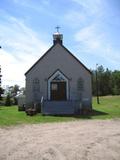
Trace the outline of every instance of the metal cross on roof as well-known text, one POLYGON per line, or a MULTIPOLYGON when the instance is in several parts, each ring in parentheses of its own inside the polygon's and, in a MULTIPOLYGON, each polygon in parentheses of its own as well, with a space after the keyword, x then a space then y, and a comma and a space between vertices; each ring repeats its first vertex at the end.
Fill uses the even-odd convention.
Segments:
POLYGON ((60 26, 56 26, 55 29, 56 27, 57 32, 59 32, 60 26))

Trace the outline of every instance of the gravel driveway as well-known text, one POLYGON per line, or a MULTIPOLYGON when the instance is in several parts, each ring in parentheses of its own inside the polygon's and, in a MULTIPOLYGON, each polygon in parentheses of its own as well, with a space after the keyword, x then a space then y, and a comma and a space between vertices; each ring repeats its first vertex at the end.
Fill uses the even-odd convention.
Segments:
POLYGON ((120 118, 115 120, 81 120, 72 122, 54 123, 27 125, 18 126, 5 128, 0 128, 0 160, 120 160, 120 118))

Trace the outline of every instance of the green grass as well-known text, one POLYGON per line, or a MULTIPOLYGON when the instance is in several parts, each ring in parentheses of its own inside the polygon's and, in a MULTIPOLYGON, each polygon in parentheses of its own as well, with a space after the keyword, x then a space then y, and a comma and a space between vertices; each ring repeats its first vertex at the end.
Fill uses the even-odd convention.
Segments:
POLYGON ((120 118, 120 96, 103 96, 105 97, 100 97, 100 104, 97 104, 96 102, 96 98, 93 98, 93 108, 98 111, 103 112, 103 115, 102 113, 94 116, 91 118, 96 119, 101 119, 116 118, 120 118))
POLYGON ((67 121, 71 119, 73 117, 60 117, 56 116, 58 117, 54 116, 43 116, 40 114, 38 114, 34 116, 27 116, 25 112, 18 112, 17 106, 6 107, 2 106, 4 107, 0 107, 0 126, 7 126, 21 124, 32 124, 39 123, 54 122, 58 122, 67 121))
POLYGON ((8 126, 22 124, 33 124, 38 123, 55 122, 72 121, 78 119, 76 120, 83 119, 105 119, 116 118, 120 118, 120 96, 108 96, 104 97, 100 97, 100 102, 99 106, 96 102, 96 98, 93 98, 93 108, 95 111, 89 115, 85 116, 70 117, 58 116, 43 116, 40 114, 38 114, 32 117, 28 116, 26 116, 25 112, 18 112, 17 106, 13 106, 9 107, 1 106, 0 109, 0 126, 8 126))

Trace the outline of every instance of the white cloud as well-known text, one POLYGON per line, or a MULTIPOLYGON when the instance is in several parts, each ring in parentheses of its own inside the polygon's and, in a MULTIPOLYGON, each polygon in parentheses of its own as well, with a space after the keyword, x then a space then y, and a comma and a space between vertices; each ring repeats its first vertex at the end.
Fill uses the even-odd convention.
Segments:
POLYGON ((8 16, 6 20, 6 17, 3 22, 2 20, 0 23, 0 36, 1 34, 0 41, 0 45, 1 45, 3 49, 0 50, 0 63, 2 67, 2 76, 3 74, 2 82, 3 80, 2 85, 13 85, 16 83, 22 86, 24 85, 24 78, 25 80, 24 74, 35 62, 46 50, 48 47, 48 45, 44 43, 41 39, 41 37, 38 37, 36 33, 30 28, 23 23, 22 21, 17 19, 13 17, 8 16))
POLYGON ((84 12, 84 14, 81 12, 75 10, 71 10, 69 11, 65 14, 64 19, 65 22, 70 24, 70 27, 77 27, 84 23, 85 23, 86 19, 86 16, 84 12))
POLYGON ((17 5, 18 5, 27 9, 28 8, 35 11, 35 12, 42 13, 43 13, 50 16, 54 17, 55 16, 52 12, 52 9, 51 12, 48 8, 52 5, 51 4, 50 0, 42 0, 38 1, 28 0, 12 0, 14 4, 15 3, 17 5))
POLYGON ((92 24, 92 25, 85 27, 79 31, 75 34, 75 40, 79 43, 80 43, 83 50, 81 51, 84 52, 91 54, 91 56, 95 56, 98 57, 98 61, 97 59, 98 62, 100 57, 100 59, 102 59, 116 68, 119 66, 120 56, 119 52, 114 49, 106 37, 105 33, 101 30, 99 30, 99 26, 96 24, 92 24))
POLYGON ((15 58, 7 52, 5 50, 1 50, 0 53, 0 62, 2 69, 2 76, 3 74, 2 81, 2 85, 12 85, 17 83, 18 84, 19 82, 19 85, 24 85, 24 76, 23 71, 24 73, 24 68, 25 66, 23 64, 17 63, 15 58))
POLYGON ((92 24, 92 25, 85 27, 76 33, 75 36, 76 41, 83 43, 83 44, 85 47, 86 48, 95 50, 93 49, 100 49, 103 44, 102 41, 104 37, 104 34, 103 33, 98 31, 97 29, 97 25, 96 24, 92 24))
POLYGON ((88 14, 94 14, 99 13, 100 8, 101 10, 102 4, 103 6, 102 0, 91 0, 93 1, 89 0, 71 0, 76 3, 85 9, 88 14))
POLYGON ((104 12, 104 8, 105 2, 104 2, 101 0, 71 0, 73 3, 74 4, 72 8, 69 9, 71 10, 67 10, 65 16, 64 14, 64 19, 65 23, 69 25, 70 27, 74 28, 78 27, 80 28, 89 24, 89 25, 97 21, 99 21, 99 19, 103 16, 104 12))
MULTIPOLYGON (((37 9, 40 7, 34 4, 37 4, 36 2, 38 1, 35 2, 35 0, 33 4, 33 1, 31 0, 13 0, 14 3, 22 5, 28 7, 35 9, 37 8, 37 9), (36 7, 36 8, 33 7, 37 6, 36 7)), ((39 4, 44 5, 49 5, 50 4, 50 0, 40 0, 39 3, 39 4)))

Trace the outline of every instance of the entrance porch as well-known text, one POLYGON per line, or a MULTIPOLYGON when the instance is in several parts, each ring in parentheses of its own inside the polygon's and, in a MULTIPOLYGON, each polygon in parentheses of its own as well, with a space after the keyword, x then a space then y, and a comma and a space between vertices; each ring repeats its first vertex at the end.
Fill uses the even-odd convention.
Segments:
POLYGON ((42 105, 41 111, 43 115, 69 115, 80 114, 81 106, 81 105, 80 101, 44 101, 42 105))

